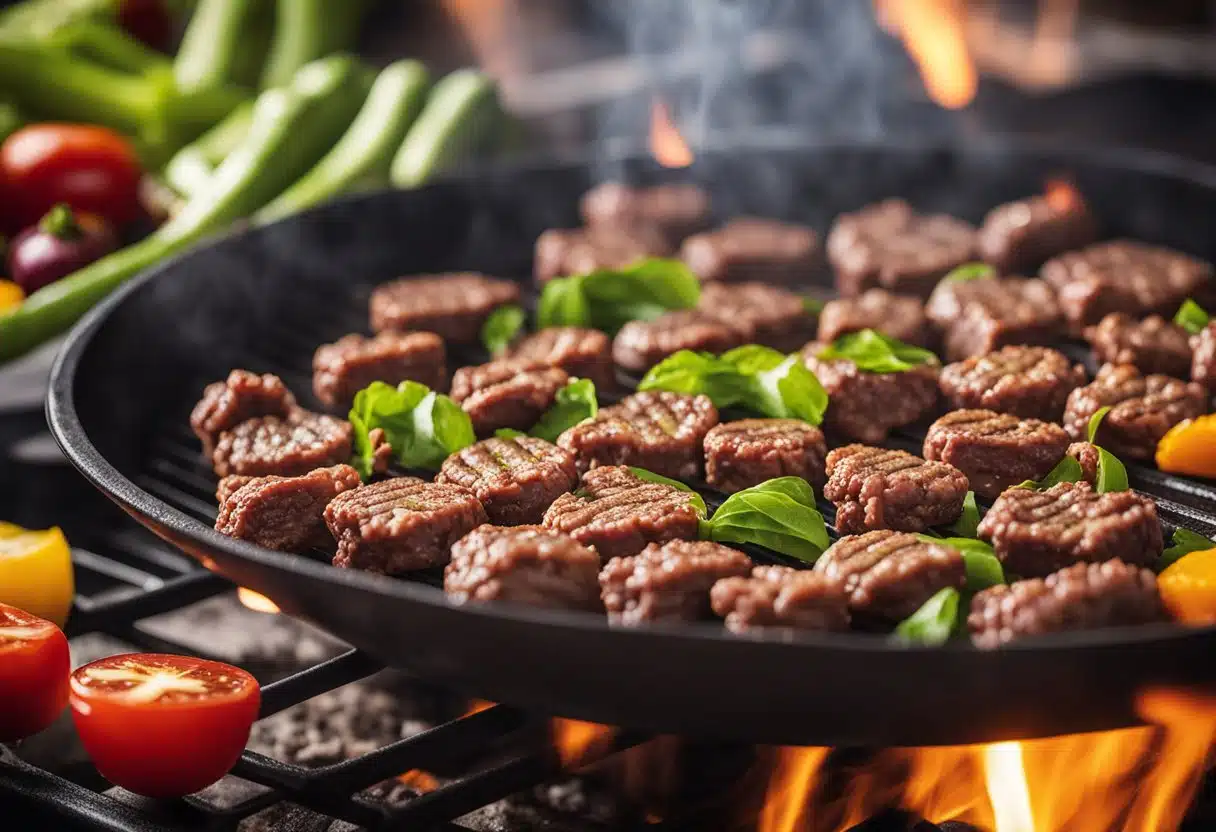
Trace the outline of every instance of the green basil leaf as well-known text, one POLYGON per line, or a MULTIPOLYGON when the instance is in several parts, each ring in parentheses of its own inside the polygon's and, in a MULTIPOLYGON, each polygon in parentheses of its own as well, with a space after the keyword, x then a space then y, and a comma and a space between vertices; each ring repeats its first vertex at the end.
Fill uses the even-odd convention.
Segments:
POLYGON ((1199 334, 1210 323, 1210 316, 1201 306, 1191 299, 1187 299, 1181 306, 1175 316, 1173 322, 1184 329, 1190 334, 1195 335, 1199 334))
POLYGON ((669 486, 692 495, 691 503, 702 519, 708 517, 708 509, 703 497, 689 486, 682 482, 662 476, 645 469, 629 466, 629 470, 639 479, 669 486))
POLYGON ((397 462, 406 467, 436 470, 449 455, 476 442, 470 418, 453 400, 414 381, 405 381, 396 387, 380 382, 375 382, 357 393, 349 417, 353 430, 353 465, 365 479, 372 475, 373 458, 369 433, 376 428, 383 429, 397 462))
POLYGON ((1202 535, 1185 528, 1177 527, 1171 538, 1171 546, 1163 551, 1157 565, 1158 572, 1162 570, 1176 562, 1186 555, 1196 551, 1201 551, 1216 548, 1216 542, 1202 535))
POLYGON ((821 314, 826 304, 825 301, 809 296, 802 296, 802 305, 805 313, 812 316, 817 316, 821 314))
POLYGON ((564 431, 596 415, 598 411, 598 402, 594 383, 588 379, 574 379, 556 393, 554 404, 547 410, 529 432, 533 436, 552 442, 564 431))
POLYGON ((591 326, 591 311, 584 289, 584 276, 572 276, 553 279, 546 283, 539 298, 537 308, 537 328, 545 328, 559 326, 570 326, 587 327, 591 326))
POLYGON ((958 625, 962 598, 959 591, 951 586, 941 590, 928 599, 920 608, 896 627, 894 634, 896 640, 906 644, 915 644, 929 646, 939 646, 947 641, 958 625))
POLYGON ((1104 406, 1096 411, 1091 417, 1088 423, 1087 432, 1087 438, 1090 443, 1094 443, 1096 435, 1102 421, 1111 409, 1111 406, 1104 406))
POLYGON ((506 351, 523 327, 525 322, 525 311, 517 305, 507 305, 495 309, 486 320, 481 329, 480 335, 482 343, 491 354, 496 356, 506 351))
POLYGON ((966 589, 968 593, 974 593, 995 585, 1006 583, 1003 567, 990 544, 973 538, 959 537, 943 538, 922 534, 917 537, 927 542, 947 545, 958 550, 963 556, 967 579, 966 589))
POLYGON ((651 320, 670 310, 696 307, 700 294, 700 283, 685 263, 672 259, 648 258, 621 269, 599 270, 585 274, 551 280, 543 289, 538 304, 537 321, 540 328, 565 325, 591 327, 613 334, 630 320, 651 320))
POLYGON ((1096 446, 1099 456, 1096 477, 1095 490, 1099 493, 1115 492, 1129 490, 1130 486, 1127 471, 1122 462, 1114 455, 1100 446, 1096 446))
POLYGON ((779 365, 771 370, 759 373, 755 378, 759 391, 763 391, 766 395, 756 400, 758 404, 767 404, 760 412, 775 418, 796 418, 815 425, 821 424, 828 405, 828 394, 816 377, 804 364, 800 355, 792 354, 779 365))
POLYGON ((892 373, 905 372, 919 366, 939 363, 936 355, 930 351, 904 343, 871 329, 865 329, 840 336, 831 344, 820 350, 817 357, 823 360, 847 360, 853 362, 862 372, 877 373, 892 373))
POLYGON ((1061 482, 1077 483, 1085 479, 1083 470, 1079 462, 1071 456, 1065 455, 1057 465, 1040 481, 1027 480, 1016 487, 1029 488, 1034 490, 1043 491, 1061 482))
POLYGON ((722 504, 703 528, 702 533, 714 542, 756 544, 812 564, 829 545, 827 530, 822 516, 816 508, 813 488, 804 480, 794 476, 773 479, 731 495, 722 504))
POLYGON ((959 519, 946 528, 956 536, 963 538, 975 538, 978 532, 978 525, 981 519, 974 491, 968 491, 964 501, 963 509, 959 519))
POLYGON ((996 276, 997 272, 991 265, 981 262, 973 262, 960 265, 945 275, 941 280, 951 282, 963 282, 996 276))

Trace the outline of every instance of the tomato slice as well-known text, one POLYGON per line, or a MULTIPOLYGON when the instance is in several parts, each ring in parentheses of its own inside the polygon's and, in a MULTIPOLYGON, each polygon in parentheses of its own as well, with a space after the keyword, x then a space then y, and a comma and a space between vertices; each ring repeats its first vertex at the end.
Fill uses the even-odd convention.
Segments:
POLYGON ((30 736, 44 729, 54 722, 67 704, 70 660, 67 638, 53 623, 8 605, 0 604, 0 742, 10 742, 30 736))
POLYGON ((107 658, 82 666, 71 675, 70 703, 81 740, 97 768, 106 779, 133 792, 150 797, 178 797, 196 792, 221 779, 238 760, 260 708, 260 693, 257 681, 248 672, 226 664, 190 657, 161 654, 130 654, 107 658))

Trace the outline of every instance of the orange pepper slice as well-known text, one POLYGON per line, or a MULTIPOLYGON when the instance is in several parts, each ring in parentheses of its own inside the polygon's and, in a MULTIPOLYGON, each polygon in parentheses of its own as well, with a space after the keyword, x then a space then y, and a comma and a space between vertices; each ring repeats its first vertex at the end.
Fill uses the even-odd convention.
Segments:
POLYGON ((1162 471, 1211 478, 1216 478, 1216 414, 1210 414, 1176 424, 1160 441, 1156 453, 1157 464, 1162 471))
POLYGON ((17 284, 11 281, 5 280, 0 280, 0 313, 14 309, 24 301, 25 295, 21 287, 17 284))
POLYGON ((1164 604, 1176 619, 1189 624, 1207 625, 1216 623, 1216 548, 1189 553, 1167 568, 1158 577, 1158 588, 1164 604))

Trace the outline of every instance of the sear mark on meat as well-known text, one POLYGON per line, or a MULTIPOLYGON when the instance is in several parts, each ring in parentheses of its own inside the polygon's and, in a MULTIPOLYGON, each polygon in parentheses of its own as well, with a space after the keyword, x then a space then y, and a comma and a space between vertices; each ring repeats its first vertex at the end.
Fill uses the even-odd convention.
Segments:
POLYGON ((846 595, 840 583, 819 572, 793 569, 779 566, 754 567, 750 576, 721 579, 713 587, 710 594, 712 610, 724 620, 727 629, 738 634, 760 631, 792 633, 796 631, 842 631, 848 629, 850 618, 846 595))
POLYGON ((604 567, 599 576, 602 598, 609 617, 613 622, 629 626, 656 621, 696 621, 710 614, 710 590, 719 579, 748 575, 753 563, 744 553, 710 541, 672 540, 662 544, 652 543, 637 555, 613 558, 604 567))
POLYGON ((832 450, 826 460, 828 479, 823 495, 837 506, 835 527, 842 534, 856 534, 869 530, 888 529, 921 533, 932 526, 950 524, 959 518, 969 486, 967 478, 961 471, 945 463, 928 461, 906 452, 855 444, 832 450))
POLYGON ((221 481, 219 494, 221 501, 215 528, 223 534, 278 551, 299 552, 312 547, 330 548, 333 542, 325 524, 323 513, 329 502, 339 494, 361 486, 359 474, 350 465, 338 465, 333 467, 317 469, 298 477, 267 476, 263 477, 230 476, 221 481))
POLYGON ((568 452, 544 440, 527 436, 511 438, 489 438, 454 453, 445 460, 436 481, 460 486, 474 493, 483 505, 491 523, 508 526, 540 523, 548 506, 563 493, 573 490, 579 482, 574 457, 568 452))

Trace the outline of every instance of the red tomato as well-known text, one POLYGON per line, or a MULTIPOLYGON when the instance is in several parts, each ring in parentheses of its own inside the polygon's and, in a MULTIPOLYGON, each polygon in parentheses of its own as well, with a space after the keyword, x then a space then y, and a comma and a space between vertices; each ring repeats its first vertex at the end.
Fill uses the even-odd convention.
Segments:
POLYGON ((11 606, 0 604, 0 742, 10 742, 30 736, 48 727, 67 705, 70 664, 68 643, 63 633, 52 623, 11 606))
POLYGON ((131 654, 107 658, 83 666, 72 673, 70 702, 81 741, 104 778, 133 792, 150 797, 178 797, 197 792, 221 778, 237 763, 261 704, 258 683, 250 674, 236 667, 197 658, 162 654, 131 654))
POLYGON ((33 225, 57 203, 66 203, 75 210, 102 216, 116 227, 140 217, 139 185, 142 172, 137 156, 127 140, 114 131, 99 126, 44 123, 27 126, 12 134, 0 147, 0 172, 6 180, 13 209, 13 219, 21 228, 33 225))

